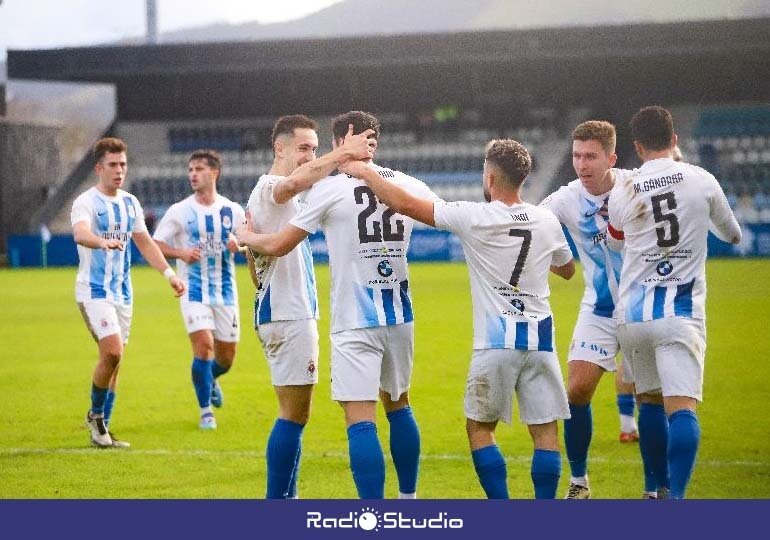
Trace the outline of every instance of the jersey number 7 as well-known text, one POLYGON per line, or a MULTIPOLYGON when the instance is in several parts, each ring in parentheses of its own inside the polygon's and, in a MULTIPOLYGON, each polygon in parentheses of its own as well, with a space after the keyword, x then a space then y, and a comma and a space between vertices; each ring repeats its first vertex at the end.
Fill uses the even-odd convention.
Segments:
POLYGON ((521 237, 522 239, 521 249, 518 255, 509 283, 514 287, 518 287, 518 283, 528 255, 531 243, 531 238, 532 234, 530 230, 516 229, 509 229, 509 236, 521 237))

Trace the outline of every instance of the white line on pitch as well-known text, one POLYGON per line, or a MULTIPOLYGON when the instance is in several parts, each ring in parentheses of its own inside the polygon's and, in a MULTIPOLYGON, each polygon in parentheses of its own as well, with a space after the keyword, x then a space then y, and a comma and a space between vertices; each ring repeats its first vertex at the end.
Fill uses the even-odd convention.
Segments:
MULTIPOLYGON (((164 456, 184 456, 239 457, 259 459, 264 459, 265 454, 264 450, 211 450, 189 449, 174 450, 166 449, 151 449, 103 450, 92 448, 8 448, 0 450, 0 456, 14 456, 60 454, 78 454, 91 455, 97 453, 104 453, 126 455, 164 456)), ((738 466, 743 467, 770 467, 770 462, 762 461, 734 461, 712 460, 698 460, 697 465, 716 467, 738 466)), ((470 459, 470 455, 462 454, 421 454, 421 461, 465 461, 470 459)), ((310 459, 328 458, 335 459, 348 459, 348 453, 329 452, 317 453, 303 452, 303 457, 310 459)), ((599 456, 592 456, 590 462, 599 463, 611 463, 633 464, 640 463, 641 459, 615 458, 610 458, 599 456)), ((525 456, 507 456, 506 461, 513 463, 528 463, 532 460, 530 455, 525 456)))

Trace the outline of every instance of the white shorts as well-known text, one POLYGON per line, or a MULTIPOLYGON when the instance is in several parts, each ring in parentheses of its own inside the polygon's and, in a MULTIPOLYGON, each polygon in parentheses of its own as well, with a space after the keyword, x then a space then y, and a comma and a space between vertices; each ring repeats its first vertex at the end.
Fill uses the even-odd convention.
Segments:
POLYGON ((610 317, 600 317, 589 311, 580 311, 574 330, 567 361, 580 360, 586 361, 596 364, 606 371, 612 372, 616 370, 616 362, 615 358, 619 351, 619 345, 617 336, 618 328, 618 321, 610 317))
POLYGON ((97 342, 105 338, 114 334, 120 334, 123 344, 128 343, 132 316, 132 305, 117 305, 105 300, 87 300, 77 304, 89 331, 97 342))
POLYGON ((240 337, 239 310, 237 304, 232 306, 220 305, 209 305, 198 302, 191 302, 182 298, 180 305, 185 326, 188 334, 202 330, 211 330, 215 339, 224 342, 238 342, 240 337))
POLYGON ((331 334, 332 351, 331 356, 332 398, 337 401, 378 401, 380 389, 390 394, 392 400, 397 400, 409 387, 413 365, 414 347, 414 327, 412 322, 400 324, 359 329, 345 330, 331 334))
POLYGON ((624 324, 619 326, 619 338, 625 354, 625 361, 629 363, 632 371, 637 393, 662 393, 663 397, 676 396, 685 396, 701 401, 706 343, 705 320, 680 317, 670 317, 652 321, 624 324))
POLYGON ((277 386, 287 386, 316 384, 318 380, 319 337, 316 319, 304 319, 293 321, 276 321, 259 325, 257 332, 270 368, 272 385, 277 386))
POLYGON ((543 424, 570 417, 567 396, 556 353, 545 351, 527 351, 511 349, 474 350, 467 381, 464 404, 466 418, 480 422, 494 422, 500 420, 511 423, 513 394, 515 393, 519 407, 521 421, 526 425, 543 424))

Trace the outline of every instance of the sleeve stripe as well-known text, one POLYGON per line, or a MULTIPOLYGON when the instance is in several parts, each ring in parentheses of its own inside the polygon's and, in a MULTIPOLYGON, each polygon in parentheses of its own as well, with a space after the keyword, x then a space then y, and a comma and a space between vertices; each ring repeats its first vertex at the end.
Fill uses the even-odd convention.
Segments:
POLYGON ((608 231, 611 237, 615 239, 616 240, 624 240, 624 235, 623 231, 620 231, 616 229, 610 224, 608 222, 608 231))

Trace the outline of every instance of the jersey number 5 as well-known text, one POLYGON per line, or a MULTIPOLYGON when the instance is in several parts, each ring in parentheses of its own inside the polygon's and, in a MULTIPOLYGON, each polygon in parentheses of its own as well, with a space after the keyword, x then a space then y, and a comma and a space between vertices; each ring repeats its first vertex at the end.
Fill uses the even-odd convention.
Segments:
POLYGON ((367 204, 367 207, 358 214, 358 231, 360 243, 365 243, 387 241, 404 241, 404 224, 402 220, 395 220, 395 231, 392 226, 391 219, 395 213, 392 209, 388 208, 382 213, 382 223, 376 220, 371 221, 372 234, 369 233, 369 225, 367 221, 369 217, 377 210, 377 200, 373 191, 368 186, 357 186, 354 190, 355 203, 360 204, 367 204), (365 195, 368 201, 363 200, 365 195))
POLYGON ((664 226, 656 227, 657 243, 658 247, 673 247, 679 243, 679 225, 678 218, 673 212, 677 207, 676 199, 673 191, 651 196, 653 216, 656 223, 668 222, 670 227, 670 237, 666 238, 666 231, 664 226), (663 213, 661 204, 665 201, 669 212, 663 213))
POLYGON ((522 239, 521 249, 517 258, 509 283, 514 287, 518 287, 518 283, 526 261, 530 247, 532 234, 530 230, 514 229, 509 229, 509 236, 521 237, 522 239))

